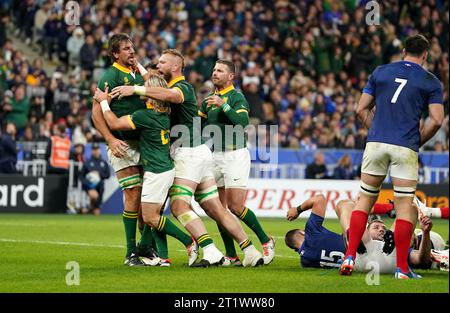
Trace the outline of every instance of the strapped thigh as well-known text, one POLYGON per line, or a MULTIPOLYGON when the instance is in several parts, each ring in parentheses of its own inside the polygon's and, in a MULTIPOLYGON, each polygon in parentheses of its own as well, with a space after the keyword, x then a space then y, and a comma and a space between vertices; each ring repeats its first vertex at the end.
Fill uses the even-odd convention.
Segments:
POLYGON ((380 192, 381 186, 375 187, 367 184, 362 181, 360 183, 360 192, 361 192, 366 195, 376 197, 378 196, 380 192))
POLYGON ((393 187, 394 191, 394 197, 414 197, 416 189, 416 187, 401 187, 395 186, 393 187))
POLYGON ((201 190, 197 190, 195 193, 195 200, 200 204, 211 199, 219 197, 218 196, 218 190, 216 185, 212 185, 214 186, 211 186, 201 190))
POLYGON ((190 206, 193 193, 193 189, 187 186, 177 185, 179 184, 173 184, 170 189, 169 192, 170 201, 171 205, 175 200, 181 200, 189 204, 190 206))
POLYGON ((119 179, 119 184, 122 190, 129 189, 136 187, 141 187, 142 185, 142 177, 139 175, 141 174, 135 174, 119 179))

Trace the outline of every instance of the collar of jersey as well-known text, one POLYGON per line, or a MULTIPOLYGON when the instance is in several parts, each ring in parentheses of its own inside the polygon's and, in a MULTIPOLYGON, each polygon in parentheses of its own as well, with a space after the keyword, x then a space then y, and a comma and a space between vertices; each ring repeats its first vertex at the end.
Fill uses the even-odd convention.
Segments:
POLYGON ((230 91, 235 89, 233 85, 230 86, 222 90, 218 91, 216 91, 216 94, 223 95, 229 92, 230 91))
POLYGON ((121 71, 127 74, 131 74, 129 73, 133 72, 129 69, 123 66, 122 66, 116 62, 114 62, 112 66, 121 71))
POLYGON ((168 87, 170 88, 175 84, 180 81, 185 80, 185 77, 184 76, 180 76, 178 77, 173 79, 168 83, 168 87))
POLYGON ((301 247, 297 250, 297 254, 298 252, 301 256, 301 254, 304 249, 305 242, 303 242, 301 247))

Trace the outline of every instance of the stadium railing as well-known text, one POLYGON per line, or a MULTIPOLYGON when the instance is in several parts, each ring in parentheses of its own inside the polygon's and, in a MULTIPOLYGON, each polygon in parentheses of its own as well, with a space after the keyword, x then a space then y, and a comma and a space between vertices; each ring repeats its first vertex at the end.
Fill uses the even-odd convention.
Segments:
POLYGON ((86 192, 82 189, 82 185, 81 181, 78 176, 80 172, 83 165, 83 162, 78 162, 71 160, 69 163, 69 179, 67 197, 67 209, 68 207, 67 213, 76 214, 80 212, 82 208, 87 208, 89 204, 89 198, 86 192))
POLYGON ((23 174, 23 176, 45 176, 47 173, 47 164, 46 160, 36 159, 34 160, 18 160, 16 164, 16 167, 17 171, 23 174))
MULTIPOLYGON (((304 179, 305 177, 306 164, 275 164, 255 163, 251 163, 250 178, 261 179, 304 179)), ((424 167, 424 177, 421 183, 430 184, 439 184, 448 181, 449 175, 449 168, 435 167, 424 167)), ((328 173, 329 177, 333 176, 333 172, 337 164, 327 164, 328 173)), ((389 175, 386 180, 387 183, 391 182, 389 175)))

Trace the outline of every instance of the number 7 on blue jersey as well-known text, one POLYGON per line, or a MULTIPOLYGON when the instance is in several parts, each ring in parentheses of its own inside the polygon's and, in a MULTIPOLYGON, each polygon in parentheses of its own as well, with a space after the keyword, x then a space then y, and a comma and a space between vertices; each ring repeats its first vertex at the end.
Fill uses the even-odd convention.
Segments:
POLYGON ((391 100, 391 103, 396 103, 399 95, 404 87, 407 83, 407 79, 395 78, 395 82, 401 84, 398 87, 391 100))

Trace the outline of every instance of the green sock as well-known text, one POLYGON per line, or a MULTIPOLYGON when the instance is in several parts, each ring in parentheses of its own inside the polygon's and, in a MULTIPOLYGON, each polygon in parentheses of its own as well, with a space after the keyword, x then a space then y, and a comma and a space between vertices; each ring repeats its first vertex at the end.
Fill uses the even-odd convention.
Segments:
POLYGON ((213 243, 213 241, 210 236, 206 233, 201 235, 196 239, 199 245, 203 248, 213 243))
POLYGON ((145 224, 141 233, 141 237, 140 241, 138 245, 140 247, 154 247, 153 244, 154 239, 153 236, 151 228, 149 225, 145 224))
POLYGON ((136 233, 138 214, 137 212, 133 212, 123 211, 123 220, 125 231, 127 250, 126 257, 130 256, 132 253, 136 253, 136 233))
POLYGON ((226 256, 233 258, 237 257, 237 255, 236 250, 234 245, 234 241, 230 234, 223 228, 218 224, 217 224, 220 234, 224 243, 225 248, 226 252, 226 256))
POLYGON ((239 217, 250 229, 252 229, 259 239, 262 244, 267 243, 270 239, 267 235, 263 230, 255 215, 249 208, 245 207, 244 210, 239 217))
POLYGON ((175 224, 165 217, 161 215, 158 225, 158 230, 167 234, 177 239, 185 245, 183 246, 187 246, 189 245, 193 242, 192 238, 178 228, 175 224))
POLYGON ((241 249, 242 250, 243 250, 249 246, 252 245, 252 241, 249 239, 248 239, 240 243, 239 244, 239 245, 241 249))
POLYGON ((151 228, 152 233, 155 240, 155 246, 157 251, 160 258, 168 259, 168 247, 167 238, 165 233, 161 232, 154 228, 151 228))

